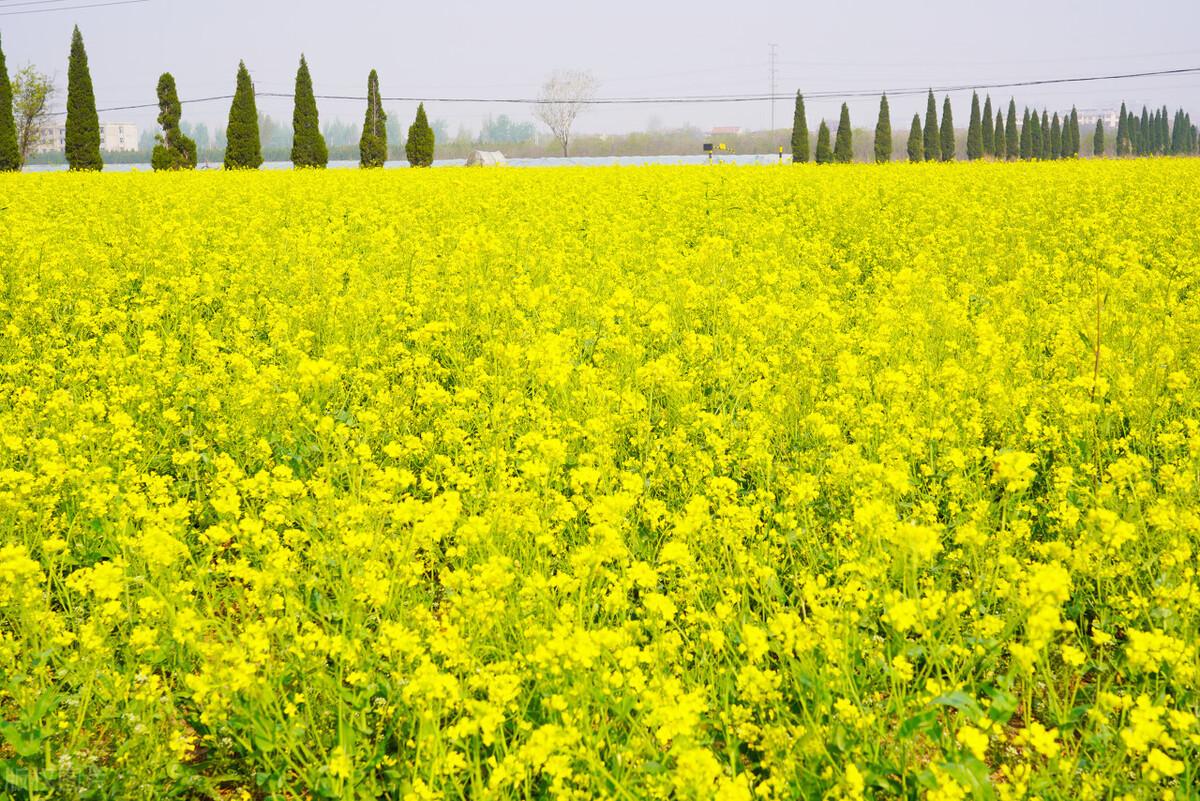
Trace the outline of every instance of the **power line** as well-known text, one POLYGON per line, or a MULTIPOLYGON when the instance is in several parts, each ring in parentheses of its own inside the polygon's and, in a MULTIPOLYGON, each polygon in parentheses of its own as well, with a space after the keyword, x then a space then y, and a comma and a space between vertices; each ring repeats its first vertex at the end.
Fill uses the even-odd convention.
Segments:
POLYGON ((105 2, 71 6, 60 6, 51 8, 39 9, 31 9, 19 11, 10 11, 0 12, 0 16, 6 16, 25 15, 56 12, 61 11, 100 8, 112 6, 117 6, 150 2, 152 0, 112 0, 109 2, 105 2))
MULTIPOLYGON (((806 98, 827 99, 849 99, 859 97, 873 97, 885 92, 890 96, 901 96, 923 94, 929 91, 937 93, 974 90, 1070 84, 1149 77, 1200 73, 1200 67, 1182 68, 1093 76, 945 86, 877 90, 821 91, 804 93, 806 98)), ((596 98, 578 101, 583 105, 599 106, 607 105, 678 104, 713 103, 738 103, 772 101, 790 97, 790 95, 769 94, 745 94, 596 98)), ((388 96, 380 98, 385 102, 542 105, 556 102, 537 98, 500 98, 388 96)), ((97 109, 98 112, 108 112, 157 108, 157 102, 97 109)), ((314 95, 319 100, 366 102, 367 98, 355 95, 314 95)), ((180 101, 184 103, 199 103, 233 99, 233 95, 219 95, 180 101)), ((261 92, 256 97, 293 99, 293 93, 261 92)), ((145 2, 149 0, 124 0, 124 2, 145 2)), ((59 116, 66 112, 54 112, 59 116)))

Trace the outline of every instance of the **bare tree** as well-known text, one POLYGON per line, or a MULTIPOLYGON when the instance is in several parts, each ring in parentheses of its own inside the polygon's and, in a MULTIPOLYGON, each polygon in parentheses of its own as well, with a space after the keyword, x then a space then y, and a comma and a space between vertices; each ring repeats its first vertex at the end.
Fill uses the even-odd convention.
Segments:
POLYGON ((572 125, 578 116, 595 96, 599 83, 591 73, 582 71, 557 70, 548 77, 541 90, 534 108, 534 115, 549 128, 562 147, 563 156, 567 158, 572 125))
POLYGON ((13 108, 17 129, 20 164, 24 165, 28 157, 41 141, 43 127, 49 118, 51 105, 55 92, 53 79, 46 75, 38 72, 32 65, 26 65, 13 78, 13 108))

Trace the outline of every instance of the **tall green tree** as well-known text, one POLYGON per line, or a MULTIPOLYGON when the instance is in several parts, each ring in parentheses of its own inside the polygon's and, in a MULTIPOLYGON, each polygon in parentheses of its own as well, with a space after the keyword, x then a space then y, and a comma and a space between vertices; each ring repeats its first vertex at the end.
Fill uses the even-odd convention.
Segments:
POLYGON ((983 128, 980 105, 977 93, 973 93, 972 101, 971 114, 969 121, 966 147, 968 160, 974 161, 980 159, 984 154, 984 145, 983 128))
POLYGON ((0 172, 9 172, 21 170, 22 161, 18 143, 17 131, 13 109, 13 92, 6 66, 6 61, 2 46, 0 46, 0 172))
POLYGON ((1038 141, 1040 145, 1040 158, 1044 160, 1049 160, 1050 156, 1050 120, 1047 112, 1044 109, 1039 126, 1036 130, 1040 137, 1038 141))
MULTIPOLYGON (((1023 160, 1030 160, 1033 156, 1032 128, 1031 127, 1031 116, 1028 108, 1025 108, 1020 135, 1020 158, 1023 160)), ((1036 114, 1032 116, 1036 118, 1036 114)))
POLYGON ((239 63, 235 93, 231 106, 226 133, 226 146, 224 162, 225 169, 258 169, 263 161, 254 87, 244 61, 239 63))
POLYGON ((1079 119, 1077 108, 1073 106, 1070 118, 1070 124, 1071 138, 1068 156, 1072 157, 1079 157, 1081 148, 1081 135, 1079 119))
POLYGON ((1031 144, 1031 159, 1039 159, 1042 157, 1042 129, 1040 117, 1034 109, 1030 118, 1031 144))
POLYGON ((296 76, 293 118, 293 141, 291 153, 291 159, 295 168, 326 168, 328 160, 328 152, 326 143, 320 129, 318 110, 313 89, 311 75, 303 53, 296 76))
POLYGON ((418 108, 415 120, 409 129, 406 145, 406 155, 411 167, 431 167, 434 159, 435 143, 435 133, 429 125, 422 102, 418 108))
POLYGON ((907 142, 907 154, 909 162, 921 162, 923 159, 923 137, 920 116, 919 114, 914 114, 909 136, 907 142))
POLYGON ((1128 116, 1125 103, 1123 102, 1120 110, 1116 134, 1115 147, 1115 156, 1120 157, 1128 155, 1129 136, 1128 125, 1128 116))
POLYGON ((847 103, 843 103, 841 109, 839 123, 836 135, 834 158, 837 163, 849 163, 853 160, 852 131, 847 103))
POLYGON ((819 127, 815 152, 815 162, 818 164, 828 164, 833 162, 833 153, 830 141, 830 132, 828 126, 823 119, 819 127))
POLYGON ((997 160, 1004 160, 1008 157, 1005 132, 1004 118, 1002 111, 997 111, 995 124, 993 145, 994 145, 993 154, 997 160))
POLYGON ((798 91, 796 96, 791 144, 792 159, 793 163, 808 163, 810 156, 809 133, 807 123, 803 95, 798 91))
POLYGON ((893 148, 892 133, 888 100, 885 92, 881 97, 879 115, 875 132, 874 151, 875 159, 877 163, 891 162, 893 148))
POLYGON ((1017 122, 1015 100, 1010 98, 1005 128, 1005 144, 1006 158, 1009 160, 1014 160, 1018 157, 1019 151, 1019 135, 1017 126, 1017 122))
POLYGON ((943 162, 953 161, 956 157, 955 131, 950 100, 948 94, 944 100, 942 119, 940 129, 940 157, 943 162))
POLYGON ((154 170, 171 170, 194 169, 197 162, 197 150, 196 143, 182 132, 180 125, 181 117, 181 105, 178 97, 175 80, 170 73, 163 73, 158 81, 157 90, 159 105, 159 114, 157 120, 163 131, 157 138, 158 142, 153 149, 151 163, 154 170))
POLYGON ((368 78, 368 101, 360 143, 360 166, 366 168, 376 168, 383 167, 386 161, 388 152, 387 115, 383 109, 380 95, 377 71, 372 68, 368 78))
POLYGON ((994 157, 996 155, 994 134, 995 129, 994 124, 992 104, 990 98, 987 94, 982 114, 981 125, 981 132, 982 152, 984 156, 990 156, 994 157))
POLYGON ((924 132, 924 160, 929 161, 936 161, 940 159, 941 151, 936 102, 931 89, 928 96, 924 132))
POLYGON ((1103 158, 1105 150, 1105 134, 1103 118, 1097 117, 1096 127, 1093 139, 1093 155, 1097 158, 1103 158))
POLYGON ((1063 139, 1061 123, 1058 112, 1055 112, 1051 121, 1049 137, 1048 159, 1057 160, 1062 156, 1062 145, 1063 139))
POLYGON ((1150 118, 1147 107, 1143 106, 1142 114, 1137 127, 1137 131, 1140 155, 1147 155, 1151 152, 1152 134, 1150 122, 1150 118))
POLYGON ((93 86, 81 32, 77 25, 73 31, 68 70, 68 92, 65 140, 66 157, 71 170, 101 170, 103 165, 100 149, 100 131, 93 86))

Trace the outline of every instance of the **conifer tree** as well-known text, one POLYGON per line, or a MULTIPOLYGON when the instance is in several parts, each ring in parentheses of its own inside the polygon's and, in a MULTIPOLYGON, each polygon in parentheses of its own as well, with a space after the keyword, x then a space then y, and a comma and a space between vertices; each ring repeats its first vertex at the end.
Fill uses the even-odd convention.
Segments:
POLYGON ((1081 144, 1081 135, 1080 126, 1077 108, 1073 106, 1070 118, 1071 142, 1070 140, 1069 156, 1076 157, 1080 156, 1081 144))
POLYGON ((303 53, 296 76, 293 118, 293 128, 294 132, 291 156, 294 168, 326 168, 328 160, 328 150, 319 125, 319 114, 314 94, 310 72, 303 53))
POLYGON ((1144 156, 1151 152, 1151 135, 1150 118, 1147 107, 1143 106, 1142 114, 1137 127, 1137 132, 1139 147, 1139 154, 1144 156))
POLYGON ((1031 159, 1038 159, 1042 158, 1042 128, 1039 116, 1035 109, 1031 114, 1030 124, 1031 134, 1031 159))
POLYGON ((994 123, 992 115, 993 111, 990 96, 991 95, 987 95, 982 113, 981 124, 981 130, 982 152, 983 156, 995 156, 994 123))
POLYGON ((1010 103, 1007 114, 1007 118, 1005 128, 1005 146, 1006 158, 1009 160, 1015 160, 1019 154, 1019 137, 1016 114, 1015 99, 1010 99, 1010 103))
POLYGON ((1003 112, 997 111, 993 143, 994 147, 993 154, 997 160, 1004 160, 1008 157, 1003 112))
POLYGON ((86 52, 80 31, 77 25, 73 32, 68 71, 68 92, 65 140, 66 157, 71 170, 101 170, 103 165, 100 149, 100 129, 93 88, 86 52))
POLYGON ((1126 104, 1123 102, 1120 110, 1116 134, 1115 147, 1115 156, 1122 157, 1128 154, 1128 145, 1129 137, 1126 104))
POLYGON ((793 163, 807 163, 810 157, 809 132, 807 125, 805 107, 803 96, 798 90, 796 97, 791 145, 792 159, 793 163))
POLYGON ((1020 136, 1020 158, 1023 160, 1031 160, 1033 151, 1032 144, 1031 116, 1027 107, 1024 113, 1020 136))
POLYGON ((1056 160, 1060 158, 1062 154, 1062 140, 1063 142, 1061 122, 1058 114, 1056 111, 1051 122, 1049 137, 1049 150, 1047 157, 1051 160, 1056 160))
POLYGON ((923 136, 920 117, 919 113, 914 115, 907 143, 907 154, 909 162, 921 162, 923 159, 923 136))
POLYGON ((0 45, 0 172, 9 172, 21 170, 21 158, 18 142, 13 107, 13 100, 12 89, 6 66, 6 62, 2 47, 0 45))
POLYGON ((1103 158, 1105 150, 1105 133, 1103 119, 1098 117, 1096 123, 1096 127, 1093 139, 1093 156, 1096 158, 1103 158))
POLYGON ((968 160, 979 160, 984 154, 984 147, 983 132, 980 106, 977 93, 973 93, 971 112, 968 128, 966 148, 968 160))
POLYGON ((940 130, 940 157, 943 162, 953 161, 956 157, 955 131, 950 100, 947 94, 944 102, 942 120, 940 130))
POLYGON ((197 151, 195 141, 183 134, 180 127, 181 107, 174 78, 170 73, 162 73, 157 86, 157 92, 160 111, 157 120, 163 130, 152 152, 151 163, 154 170, 171 170, 194 169, 197 161, 197 151))
POLYGON ((1039 158, 1047 161, 1050 157, 1050 119, 1045 109, 1044 111, 1039 126, 1035 131, 1039 136, 1038 142, 1040 146, 1040 153, 1039 158))
POLYGON ((1165 104, 1160 111, 1160 132, 1159 136, 1160 144, 1160 152, 1164 154, 1168 152, 1170 144, 1170 123, 1168 119, 1169 111, 1165 104))
POLYGON ((422 102, 418 108, 414 122, 409 128, 406 146, 406 155, 411 167, 431 167, 434 159, 435 143, 434 133, 429 125, 422 102))
POLYGON ((254 87, 244 61, 239 63, 235 94, 231 105, 226 134, 227 141, 224 162, 225 169, 258 169, 263 161, 254 87))
POLYGON ((849 113, 847 104, 843 102, 836 136, 834 157, 837 163, 849 163, 853 160, 852 131, 849 113))
POLYGON ((936 103, 931 89, 928 96, 924 132, 924 161, 939 161, 941 152, 936 103))
POLYGON ((366 168, 383 167, 387 159, 388 152, 386 114, 383 109, 380 95, 377 71, 372 68, 368 80, 368 101, 360 143, 360 166, 366 168))
POLYGON ((819 128, 815 153, 815 162, 818 164, 825 164, 832 163, 833 159, 833 154, 830 142, 830 132, 826 122, 822 120, 819 128))
POLYGON ((1072 157, 1072 136, 1070 124, 1070 115, 1064 113, 1062 123, 1060 146, 1057 158, 1062 159, 1068 159, 1072 157))
POLYGON ((881 96, 879 116, 875 132, 874 151, 876 163, 886 163, 891 161, 893 147, 889 105, 886 93, 881 96))

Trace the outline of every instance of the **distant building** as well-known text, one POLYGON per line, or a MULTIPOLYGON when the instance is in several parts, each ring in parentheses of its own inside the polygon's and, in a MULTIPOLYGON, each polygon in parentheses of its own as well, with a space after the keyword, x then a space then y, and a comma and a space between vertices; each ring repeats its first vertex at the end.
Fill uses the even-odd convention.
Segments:
POLYGON ((712 138, 723 136, 735 136, 744 133, 744 128, 736 126, 720 126, 712 128, 706 135, 712 138))
MULTIPOLYGON (((129 152, 138 150, 139 134, 137 126, 129 123, 100 122, 100 150, 106 152, 129 152)), ((59 120, 42 126, 38 143, 34 149, 35 153, 65 152, 66 129, 64 120, 59 120)))
POLYGON ((1098 120, 1102 120, 1106 129, 1117 129, 1119 122, 1119 111, 1110 109, 1106 110, 1087 109, 1078 111, 1080 128, 1093 128, 1098 120))

